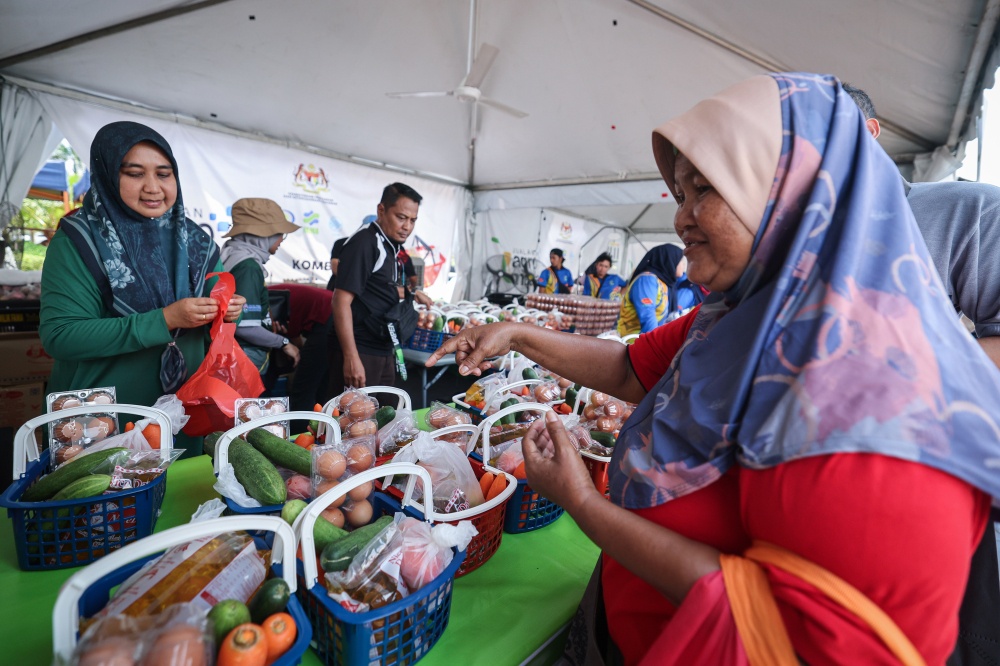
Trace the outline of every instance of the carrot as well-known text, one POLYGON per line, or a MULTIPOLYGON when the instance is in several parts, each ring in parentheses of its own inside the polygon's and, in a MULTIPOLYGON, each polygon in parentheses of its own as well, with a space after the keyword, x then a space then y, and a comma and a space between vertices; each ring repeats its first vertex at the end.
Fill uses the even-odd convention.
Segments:
POLYGON ((308 449, 312 447, 315 443, 315 438, 312 434, 306 433, 302 433, 296 437, 295 444, 303 448, 308 449))
POLYGON ((317 403, 316 403, 313 408, 314 413, 315 412, 322 412, 323 408, 321 404, 317 403))
POLYGON ((125 427, 125 432, 128 432, 133 430, 135 426, 134 422, 128 422, 125 427))
POLYGON ((517 465, 512 473, 515 478, 521 480, 526 479, 526 475, 524 463, 523 461, 517 465))
POLYGON ((483 475, 479 480, 480 485, 484 498, 489 499, 487 496, 495 477, 492 472, 485 471, 483 475))
POLYGON ((216 666, 266 666, 268 657, 268 643, 264 631, 260 626, 250 623, 246 623, 237 626, 226 636, 219 650, 216 666))
POLYGON ((160 443, 161 429, 159 424, 150 422, 146 425, 141 432, 142 435, 153 449, 160 449, 160 443))
POLYGON ((267 664, 271 664, 291 648, 296 638, 297 630, 294 620, 288 613, 281 612, 269 616, 263 624, 263 629, 267 642, 267 664))
POLYGON ((566 415, 571 413, 572 411, 568 404, 564 403, 560 403, 553 406, 553 410, 560 414, 566 415))
POLYGON ((501 473, 496 475, 495 479, 493 480, 486 497, 487 500, 492 500, 503 492, 507 484, 506 475, 501 473))

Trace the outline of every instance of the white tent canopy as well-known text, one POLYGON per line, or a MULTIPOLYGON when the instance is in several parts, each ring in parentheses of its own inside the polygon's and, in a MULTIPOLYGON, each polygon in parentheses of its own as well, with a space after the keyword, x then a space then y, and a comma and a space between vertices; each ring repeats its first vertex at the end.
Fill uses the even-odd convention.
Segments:
MULTIPOLYGON (((456 252, 469 252, 480 226, 511 220, 573 218, 593 233, 603 222, 660 238, 669 231, 672 211, 650 151, 650 130, 709 94, 751 75, 774 69, 830 72, 869 91, 883 122, 882 145, 907 173, 918 155, 916 179, 946 175, 976 126, 982 88, 991 86, 997 58, 993 46, 1000 0, 845 0, 841 2, 753 0, 696 3, 662 0, 457 0, 388 1, 136 0, 131 3, 7 0, 0 7, 0 75, 38 94, 167 114, 160 120, 222 131, 244 140, 263 138, 294 149, 468 188, 475 198, 456 252), (452 91, 470 70, 472 54, 498 50, 476 93, 528 113, 522 118, 457 97, 388 98, 386 92, 452 91)), ((547 231, 539 229, 536 249, 547 253, 547 231)))

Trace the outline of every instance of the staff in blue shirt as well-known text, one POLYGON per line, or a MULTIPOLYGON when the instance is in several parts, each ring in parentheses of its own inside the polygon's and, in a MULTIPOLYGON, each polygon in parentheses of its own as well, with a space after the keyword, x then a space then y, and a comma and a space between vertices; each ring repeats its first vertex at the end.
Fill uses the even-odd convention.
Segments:
POLYGON ((573 283, 573 278, 571 272, 563 266, 564 257, 562 249, 554 248, 550 251, 550 267, 544 270, 537 279, 540 293, 555 294, 568 294, 573 283))
POLYGON ((599 255, 594 263, 592 272, 588 272, 584 277, 583 288, 583 294, 607 300, 620 300, 622 288, 628 283, 618 275, 610 273, 612 262, 611 256, 606 252, 599 255))

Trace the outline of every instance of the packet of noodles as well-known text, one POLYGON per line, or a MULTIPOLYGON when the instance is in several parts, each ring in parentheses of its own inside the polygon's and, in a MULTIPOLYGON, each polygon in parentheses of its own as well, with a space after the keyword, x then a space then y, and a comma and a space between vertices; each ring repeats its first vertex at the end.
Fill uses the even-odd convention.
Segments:
POLYGON ((220 600, 234 599, 246 602, 264 581, 269 563, 264 553, 258 551, 252 538, 244 532, 235 532, 212 537, 203 537, 169 549, 159 557, 149 562, 121 585, 117 593, 94 618, 112 615, 124 615, 135 617, 158 614, 173 604, 189 602, 206 613, 220 600))

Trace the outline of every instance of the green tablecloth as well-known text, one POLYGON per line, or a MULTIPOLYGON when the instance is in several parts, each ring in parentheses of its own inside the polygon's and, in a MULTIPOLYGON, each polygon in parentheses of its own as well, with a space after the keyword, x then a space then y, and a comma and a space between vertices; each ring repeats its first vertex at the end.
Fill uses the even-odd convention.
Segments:
MULTIPOLYGON (((450 622, 441 640, 423 660, 421 664, 520 664, 570 620, 597 560, 598 550, 567 514, 560 519, 543 529, 523 534, 504 534, 499 550, 486 564, 455 582, 450 622)), ((61 585, 76 569, 47 572, 21 572, 17 567, 11 520, 5 516, 0 536, 0 664, 43 665, 51 662, 52 608, 61 585)), ((156 532, 186 523, 199 504, 218 496, 212 488, 214 480, 211 461, 206 455, 176 462, 168 471, 167 492, 156 532)), ((322 663, 310 650, 302 662, 309 665, 322 663)))

